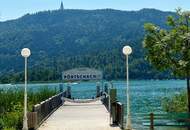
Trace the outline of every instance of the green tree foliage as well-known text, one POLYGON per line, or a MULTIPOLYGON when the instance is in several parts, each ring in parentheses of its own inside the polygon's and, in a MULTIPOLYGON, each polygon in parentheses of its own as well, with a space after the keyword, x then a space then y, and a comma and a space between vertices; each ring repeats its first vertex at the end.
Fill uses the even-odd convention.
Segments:
POLYGON ((91 67, 103 70, 106 79, 124 79, 125 75, 124 70, 125 72, 125 58, 122 54, 121 50, 124 45, 129 44, 133 49, 133 53, 130 57, 130 77, 136 79, 169 78, 171 77, 165 73, 157 73, 144 59, 144 51, 141 44, 144 33, 143 25, 147 22, 152 22, 164 28, 166 27, 164 23, 168 15, 175 15, 175 13, 169 12, 164 12, 153 9, 143 9, 139 11, 123 11, 107 9, 101 10, 68 10, 66 9, 62 11, 59 10, 39 12, 35 14, 28 14, 16 20, 8 21, 0 23, 0 81, 3 83, 22 81, 23 59, 20 55, 20 52, 23 47, 27 47, 31 49, 32 53, 31 57, 29 59, 29 64, 30 80, 46 81, 49 80, 57 80, 61 78, 60 74, 63 71, 75 67, 79 67, 83 66, 87 67, 91 67))
POLYGON ((146 35, 144 39, 144 47, 146 48, 146 52, 147 56, 146 57, 149 62, 154 65, 157 69, 162 70, 169 70, 173 74, 179 77, 186 77, 187 79, 187 86, 189 106, 189 112, 190 110, 190 84, 189 80, 190 76, 190 12, 183 12, 179 9, 178 11, 177 9, 177 17, 169 16, 167 20, 168 29, 167 30, 155 25, 151 23, 149 23, 145 24, 146 35))

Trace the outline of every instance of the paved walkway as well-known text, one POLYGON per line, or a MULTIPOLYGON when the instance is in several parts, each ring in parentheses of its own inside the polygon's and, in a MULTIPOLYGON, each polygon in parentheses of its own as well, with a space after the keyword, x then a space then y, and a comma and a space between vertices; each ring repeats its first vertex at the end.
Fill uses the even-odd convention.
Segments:
POLYGON ((38 130, 120 130, 120 128, 118 127, 111 127, 109 124, 109 114, 104 106, 101 102, 102 101, 97 101, 93 103, 85 103, 79 104, 81 103, 73 103, 67 102, 49 117, 41 126, 38 130))

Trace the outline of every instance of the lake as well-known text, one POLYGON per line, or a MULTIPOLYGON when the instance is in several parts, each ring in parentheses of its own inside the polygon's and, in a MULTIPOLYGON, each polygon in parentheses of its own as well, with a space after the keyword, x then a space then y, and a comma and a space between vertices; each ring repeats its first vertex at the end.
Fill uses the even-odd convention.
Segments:
MULTIPOLYGON (((161 100, 165 97, 169 97, 175 94, 179 94, 181 91, 185 91, 186 89, 186 81, 182 80, 135 80, 130 82, 130 93, 131 107, 132 115, 133 127, 137 130, 147 129, 148 130, 148 127, 143 126, 142 123, 142 115, 151 113, 151 112, 159 114, 164 113, 165 113, 162 108, 161 105, 161 100)), ((94 97, 96 93, 96 90, 95 83, 89 82, 85 82, 87 83, 83 83, 77 84, 72 86, 72 93, 75 98, 91 98, 92 94, 94 97)), ((126 104, 126 82, 124 81, 112 81, 114 88, 117 88, 118 94, 118 100, 125 104, 126 104)), ((164 127, 159 128, 157 127, 158 130, 184 130, 184 128, 164 127)))
MULTIPOLYGON (((132 116, 133 126, 137 129, 145 129, 147 128, 142 126, 141 117, 142 114, 148 114, 152 112, 157 113, 164 113, 164 112, 161 106, 161 102, 162 98, 171 96, 174 94, 178 94, 182 91, 186 90, 186 81, 184 80, 134 80, 130 82, 130 95, 132 116)), ((71 85, 72 95, 75 98, 91 98, 96 95, 96 82, 79 82, 81 83, 71 85)), ((126 82, 124 81, 112 81, 113 87, 117 88, 118 94, 118 100, 125 104, 126 102, 126 82)), ((59 90, 59 83, 52 83, 47 84, 29 84, 28 91, 38 91, 42 86, 46 86, 50 89, 54 89, 59 90)), ((0 88, 6 88, 21 89, 23 85, 19 84, 15 85, 11 85, 9 84, 7 85, 0 85, 0 88)), ((66 90, 66 84, 65 86, 64 84, 65 88, 66 90)), ((175 128, 170 128, 173 129, 175 128)))

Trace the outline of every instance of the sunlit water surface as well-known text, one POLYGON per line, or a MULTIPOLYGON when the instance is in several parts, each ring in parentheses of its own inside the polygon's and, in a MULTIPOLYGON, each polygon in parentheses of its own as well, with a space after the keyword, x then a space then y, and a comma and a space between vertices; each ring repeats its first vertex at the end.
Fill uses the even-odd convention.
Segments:
MULTIPOLYGON (((164 97, 169 97, 175 94, 179 94, 181 91, 185 91, 186 89, 186 82, 183 80, 135 80, 130 82, 130 91, 131 109, 133 126, 136 130, 147 129, 147 128, 142 125, 142 115, 144 114, 148 114, 152 112, 157 113, 164 113, 164 112, 161 106, 161 102, 164 97)), ((95 96, 96 94, 96 82, 78 82, 80 83, 71 84, 72 96, 72 97, 77 98, 91 98, 95 96)), ((126 82, 124 81, 112 81, 114 88, 117 88, 117 92, 118 100, 125 104, 126 104, 126 82)), ((50 83, 46 84, 29 84, 28 87, 28 91, 37 91, 43 87, 47 87, 54 90, 59 91, 59 83, 50 83)), ((0 85, 0 88, 7 89, 22 89, 24 85, 18 84, 14 85, 8 84, 6 85, 0 85)), ((169 128, 165 128, 161 127, 163 128, 156 128, 159 130, 183 130, 185 129, 173 128, 175 127, 169 128)), ((66 89, 66 84, 64 84, 64 89, 66 89)))

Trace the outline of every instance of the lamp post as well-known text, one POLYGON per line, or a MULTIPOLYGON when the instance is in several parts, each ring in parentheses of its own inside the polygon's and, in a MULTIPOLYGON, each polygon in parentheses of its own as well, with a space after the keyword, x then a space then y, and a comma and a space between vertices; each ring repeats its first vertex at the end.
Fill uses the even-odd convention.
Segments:
POLYGON ((25 59, 25 80, 24 95, 24 113, 23 122, 23 126, 22 130, 28 130, 28 126, 27 119, 28 121, 27 116, 27 59, 31 54, 30 49, 26 48, 24 48, 23 50, 22 48, 21 54, 25 59))
POLYGON ((132 130, 131 122, 130 107, 130 103, 129 88, 129 78, 128 63, 128 54, 129 56, 132 52, 132 48, 130 46, 127 46, 123 47, 123 54, 126 55, 126 73, 127 87, 127 123, 126 130, 132 130))

